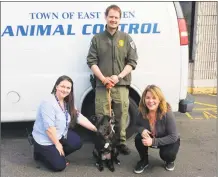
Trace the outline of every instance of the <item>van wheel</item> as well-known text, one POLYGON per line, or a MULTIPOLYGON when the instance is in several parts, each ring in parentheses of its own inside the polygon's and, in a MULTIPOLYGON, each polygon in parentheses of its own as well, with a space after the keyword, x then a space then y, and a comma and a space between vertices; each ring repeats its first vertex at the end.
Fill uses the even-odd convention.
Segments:
POLYGON ((137 119, 138 113, 138 107, 135 101, 130 97, 129 100, 129 112, 127 122, 126 135, 127 139, 129 139, 134 135, 135 131, 135 124, 137 119))
MULTIPOLYGON (((127 139, 131 138, 135 132, 135 128, 134 125, 135 125, 138 113, 138 107, 135 101, 130 96, 129 98, 129 107, 126 131, 126 135, 127 139)), ((83 103, 82 110, 81 109, 82 114, 88 118, 95 114, 95 94, 94 92, 90 92, 87 96, 83 103)), ((85 134, 89 134, 88 131, 83 128, 82 129, 84 130, 79 132, 83 132, 85 134)))

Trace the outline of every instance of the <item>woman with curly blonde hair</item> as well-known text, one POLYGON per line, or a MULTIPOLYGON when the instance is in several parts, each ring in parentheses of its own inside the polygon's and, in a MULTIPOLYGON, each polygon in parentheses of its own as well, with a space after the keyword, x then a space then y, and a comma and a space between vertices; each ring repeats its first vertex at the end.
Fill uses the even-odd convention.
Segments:
POLYGON ((142 95, 139 105, 139 111, 140 113, 136 125, 138 133, 135 139, 135 145, 138 152, 140 156, 140 160, 137 164, 134 170, 135 173, 142 173, 149 163, 148 160, 148 147, 156 148, 160 149, 160 155, 161 159, 165 162, 165 166, 166 170, 173 171, 175 166, 174 162, 179 149, 180 143, 180 139, 176 127, 174 114, 172 113, 170 105, 166 101, 164 96, 160 88, 154 85, 147 86, 142 95))

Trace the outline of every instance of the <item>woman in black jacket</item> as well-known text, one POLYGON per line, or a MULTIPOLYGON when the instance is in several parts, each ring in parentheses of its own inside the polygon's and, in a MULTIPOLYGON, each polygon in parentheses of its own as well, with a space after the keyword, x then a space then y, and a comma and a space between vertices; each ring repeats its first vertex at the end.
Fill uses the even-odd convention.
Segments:
POLYGON ((156 148, 160 149, 160 155, 161 159, 165 162, 165 166, 166 170, 173 171, 175 166, 174 162, 179 149, 180 143, 180 139, 178 135, 174 118, 174 114, 172 113, 170 105, 166 101, 162 92, 160 88, 154 85, 149 85, 145 90, 140 101, 139 105, 139 109, 140 113, 136 125, 138 133, 135 139, 135 145, 138 152, 140 156, 140 160, 137 164, 134 170, 135 173, 142 173, 149 163, 148 160, 148 147, 156 148))

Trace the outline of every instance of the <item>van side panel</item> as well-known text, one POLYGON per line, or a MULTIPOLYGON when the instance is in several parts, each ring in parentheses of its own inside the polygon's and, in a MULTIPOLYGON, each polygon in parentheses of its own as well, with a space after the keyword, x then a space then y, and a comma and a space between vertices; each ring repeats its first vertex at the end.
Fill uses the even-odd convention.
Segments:
POLYGON ((143 16, 144 21, 158 21, 160 32, 159 34, 152 35, 134 36, 137 45, 139 56, 139 62, 137 68, 134 72, 134 75, 132 84, 137 85, 141 91, 143 90, 147 84, 155 84, 159 86, 163 91, 165 95, 167 100, 171 105, 174 111, 178 111, 178 105, 179 101, 181 69, 180 44, 178 25, 176 13, 174 5, 172 2, 153 2, 146 2, 144 8, 144 12, 147 12, 143 16), (140 78, 141 82, 138 82, 140 78))
MULTIPOLYGON (((189 49, 188 45, 182 45, 184 46, 180 46, 180 50, 181 56, 180 54, 181 60, 181 72, 180 85, 181 83, 180 90, 180 100, 185 99, 187 94, 188 88, 188 71, 189 55, 189 49)), ((181 7, 180 2, 174 2, 175 8, 177 14, 177 18, 184 18, 183 12, 181 7)))
MULTIPOLYGON (((104 30, 105 23, 104 14, 105 10, 112 2, 95 2, 94 7, 92 2, 2 2, 1 10, 2 18, 1 22, 2 62, 2 81, 1 98, 2 108, 1 110, 2 122, 34 120, 37 108, 43 98, 50 94, 53 86, 57 78, 61 75, 69 75, 74 81, 75 100, 77 108, 81 110, 83 96, 90 88, 89 76, 91 72, 86 63, 86 58, 90 44, 91 39, 94 34, 104 30)), ((173 2, 116 2, 116 4, 122 8, 122 16, 120 29, 130 34, 136 44, 139 58, 137 68, 133 72, 132 88, 135 88, 140 96, 148 84, 155 84, 160 86, 166 96, 167 101, 172 105, 174 111, 178 111, 178 105, 180 97, 181 59, 181 52, 179 44, 179 39, 177 19, 175 9, 173 2)))

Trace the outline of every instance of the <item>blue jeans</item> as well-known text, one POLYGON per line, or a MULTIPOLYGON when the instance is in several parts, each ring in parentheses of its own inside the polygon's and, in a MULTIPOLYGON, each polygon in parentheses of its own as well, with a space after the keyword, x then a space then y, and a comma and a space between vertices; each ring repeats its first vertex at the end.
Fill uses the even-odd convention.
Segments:
POLYGON ((49 168, 54 171, 61 171, 65 169, 66 167, 66 161, 65 157, 66 156, 77 150, 81 148, 82 147, 82 143, 80 138, 78 134, 75 132, 71 130, 68 130, 67 139, 62 138, 61 140, 60 138, 60 143, 62 144, 65 156, 60 156, 60 154, 58 150, 56 149, 55 145, 46 145, 48 146, 41 145, 35 142, 34 145, 34 155, 36 158, 36 159, 40 160, 45 163, 45 165, 49 168))

